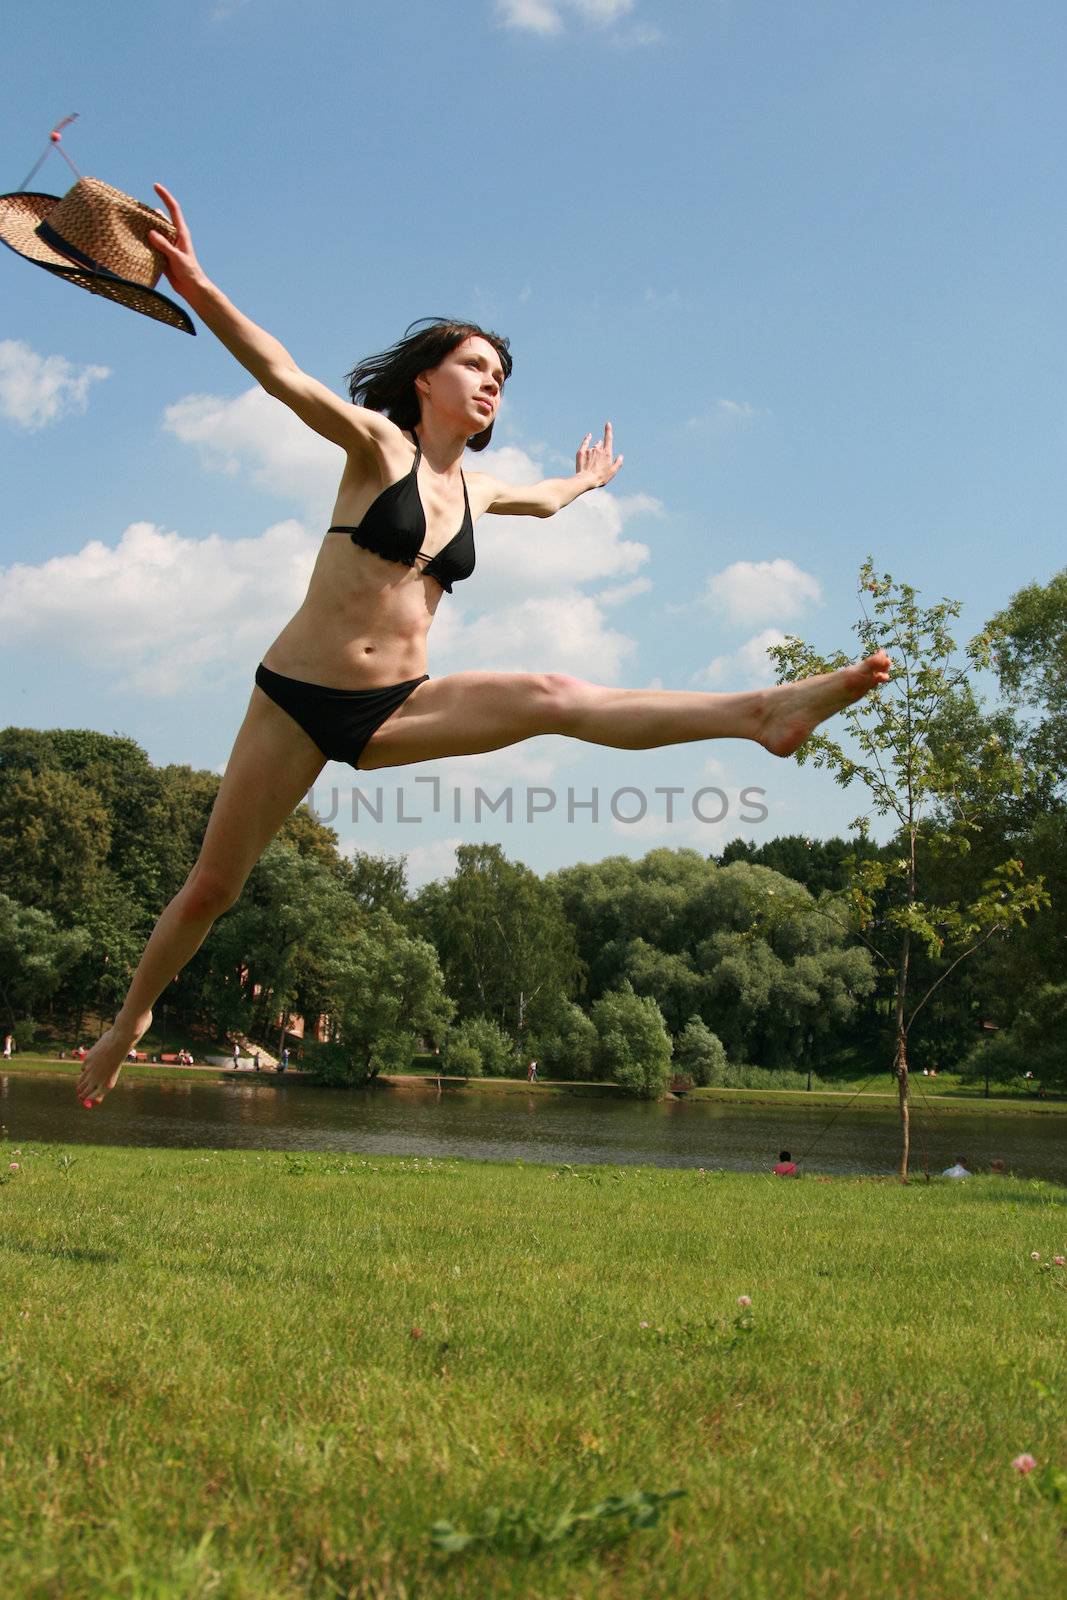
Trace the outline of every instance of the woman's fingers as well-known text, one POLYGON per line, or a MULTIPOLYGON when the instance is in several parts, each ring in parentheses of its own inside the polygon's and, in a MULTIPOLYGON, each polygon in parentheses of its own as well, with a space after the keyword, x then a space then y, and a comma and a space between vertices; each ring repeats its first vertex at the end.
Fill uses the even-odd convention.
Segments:
POLYGON ((176 252, 176 247, 172 241, 158 230, 153 228, 147 234, 147 241, 151 248, 164 255, 169 259, 172 254, 176 252))
POLYGON ((154 187, 170 213, 171 219, 178 235, 178 242, 188 248, 190 237, 181 207, 176 199, 162 184, 156 183, 154 187))
POLYGON ((613 460, 614 443, 612 423, 606 422, 603 437, 593 441, 591 433, 587 434, 580 445, 578 453, 578 464, 580 470, 591 467, 606 474, 605 482, 615 475, 621 467, 624 459, 621 454, 613 460))

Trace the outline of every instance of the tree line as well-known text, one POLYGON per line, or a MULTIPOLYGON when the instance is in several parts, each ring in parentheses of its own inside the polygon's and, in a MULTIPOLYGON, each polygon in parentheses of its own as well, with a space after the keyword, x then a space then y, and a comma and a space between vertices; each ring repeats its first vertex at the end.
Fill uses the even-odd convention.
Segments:
MULTIPOLYGON (((163 996, 173 1027, 269 1041, 281 1014, 326 1019, 325 1039, 305 1043, 305 1063, 323 1083, 355 1083, 407 1067, 419 1042, 440 1046, 446 1071, 512 1074, 534 1056, 543 1075, 611 1080, 639 1095, 661 1094, 674 1073, 694 1083, 792 1082, 879 1069, 905 1083, 910 1063, 1009 1079, 1028 1071, 1046 1087, 1067 1088, 1067 887, 1065 877, 1067 698, 1061 666, 1067 639, 1067 571, 1019 592, 957 659, 951 601, 923 609, 914 590, 865 564, 860 576, 860 644, 885 643, 897 666, 891 694, 869 697, 809 742, 805 757, 828 766, 839 783, 865 786, 869 803, 850 838, 735 841, 717 856, 668 847, 537 874, 489 843, 460 846, 453 876, 409 893, 402 858, 341 854, 335 833, 301 805, 257 863, 242 896, 163 996), (980 673, 995 675, 1001 693, 987 705, 977 687, 980 673), (886 843, 870 837, 875 816, 891 823, 886 843)), ((26 1048, 38 1034, 75 1036, 117 1008, 153 922, 193 865, 220 780, 186 766, 154 767, 134 740, 87 731, 6 728, 0 735, 0 1018, 26 1048)), ((792 638, 778 652, 781 679, 834 665, 792 638)))

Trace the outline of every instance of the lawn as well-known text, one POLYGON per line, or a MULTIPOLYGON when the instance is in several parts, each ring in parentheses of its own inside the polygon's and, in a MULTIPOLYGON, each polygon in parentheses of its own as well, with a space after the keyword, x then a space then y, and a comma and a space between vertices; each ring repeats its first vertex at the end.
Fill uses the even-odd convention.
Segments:
POLYGON ((561 1168, 272 1153, 7 1146, 1 1151, 0 1592, 23 1600, 350 1597, 574 1597, 726 1596, 1041 1597, 1062 1593, 1067 1483, 1065 1297, 1066 1193, 1045 1182, 984 1178, 964 1182, 800 1181, 643 1168, 561 1168), (1027 1476, 1011 1466, 1024 1451, 1038 1463, 1027 1476))

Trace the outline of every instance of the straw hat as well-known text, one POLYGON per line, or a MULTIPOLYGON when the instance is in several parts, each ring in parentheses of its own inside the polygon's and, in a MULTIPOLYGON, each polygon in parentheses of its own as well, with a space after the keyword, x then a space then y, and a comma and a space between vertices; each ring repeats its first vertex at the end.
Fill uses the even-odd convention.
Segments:
POLYGON ((62 198, 46 194, 22 192, 0 195, 0 240, 23 257, 72 283, 193 335, 196 331, 189 315, 175 302, 155 289, 164 267, 163 257, 147 244, 147 234, 153 228, 172 240, 177 237, 173 224, 159 212, 111 186, 93 178, 81 178, 62 198))

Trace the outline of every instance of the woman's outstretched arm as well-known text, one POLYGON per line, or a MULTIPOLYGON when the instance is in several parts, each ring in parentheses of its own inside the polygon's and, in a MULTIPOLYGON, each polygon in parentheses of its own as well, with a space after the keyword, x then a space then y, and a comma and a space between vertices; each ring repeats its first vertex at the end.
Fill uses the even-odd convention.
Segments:
POLYGON ((608 484, 623 466, 623 456, 613 457, 613 434, 610 422, 605 425, 604 438, 593 441, 588 433, 576 453, 576 469, 573 477, 548 479, 532 485, 510 485, 489 477, 487 485, 492 495, 486 508, 491 513, 548 517, 563 509, 584 492, 608 484))
POLYGON ((268 393, 286 403, 306 424, 347 451, 366 449, 369 442, 378 439, 392 427, 382 415, 344 401, 323 384, 300 369, 283 344, 240 312, 208 277, 197 259, 189 230, 178 202, 161 183, 154 186, 169 210, 177 235, 175 243, 154 229, 149 233, 149 243, 164 258, 166 278, 220 341, 268 393))

